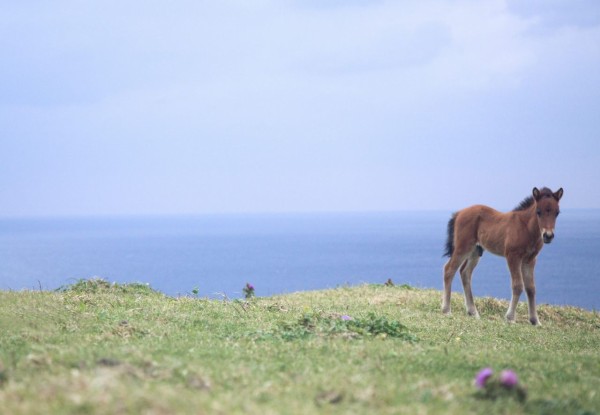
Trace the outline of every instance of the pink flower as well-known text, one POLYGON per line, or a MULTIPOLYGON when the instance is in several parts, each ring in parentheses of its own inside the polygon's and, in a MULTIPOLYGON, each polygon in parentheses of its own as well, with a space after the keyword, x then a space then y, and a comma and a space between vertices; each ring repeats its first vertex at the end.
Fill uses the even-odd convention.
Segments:
POLYGON ((347 321, 352 320, 352 317, 351 317, 347 315, 344 315, 340 317, 342 320, 347 321))
POLYGON ((483 389, 485 386, 488 379, 492 376, 493 372, 492 368, 487 367, 478 372, 475 378, 475 384, 477 388, 483 389))
POLYGON ((500 374, 500 381, 503 386, 510 388, 514 387, 518 382, 518 378, 515 372, 511 370, 503 370, 500 374))

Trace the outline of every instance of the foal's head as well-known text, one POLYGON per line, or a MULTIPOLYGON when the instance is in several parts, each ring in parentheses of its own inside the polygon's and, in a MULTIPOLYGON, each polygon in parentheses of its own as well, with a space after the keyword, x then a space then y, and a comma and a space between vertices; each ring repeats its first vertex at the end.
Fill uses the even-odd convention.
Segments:
POLYGON ((541 191, 534 187, 533 192, 533 197, 535 204, 537 219, 544 243, 550 243, 554 237, 554 231, 556 219, 560 212, 559 205, 559 201, 564 193, 562 188, 553 193, 550 189, 544 187, 541 191))

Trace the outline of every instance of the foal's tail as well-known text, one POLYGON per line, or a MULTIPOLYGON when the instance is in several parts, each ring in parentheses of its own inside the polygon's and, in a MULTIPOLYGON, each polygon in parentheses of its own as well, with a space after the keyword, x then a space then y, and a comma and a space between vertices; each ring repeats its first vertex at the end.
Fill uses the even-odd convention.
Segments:
POLYGON ((445 246, 445 251, 443 255, 444 256, 451 257, 453 253, 454 249, 454 231, 456 216, 457 218, 457 213, 454 213, 448 223, 447 228, 447 238, 445 246))

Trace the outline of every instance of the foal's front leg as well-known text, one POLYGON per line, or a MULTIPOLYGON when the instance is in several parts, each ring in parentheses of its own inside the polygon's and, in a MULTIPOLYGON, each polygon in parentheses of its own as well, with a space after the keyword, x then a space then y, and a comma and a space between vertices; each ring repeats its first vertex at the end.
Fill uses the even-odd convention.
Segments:
POLYGON ((506 318, 508 322, 514 323, 516 310, 520 296, 523 290, 523 286, 522 267, 522 261, 520 256, 512 255, 508 254, 506 257, 511 276, 512 295, 510 305, 508 310, 506 314, 506 318))
POLYGON ((526 292, 528 299, 529 319, 532 325, 540 325, 540 323, 537 315, 535 297, 536 290, 535 288, 534 269, 536 262, 535 258, 529 262, 524 262, 522 265, 522 273, 526 292))

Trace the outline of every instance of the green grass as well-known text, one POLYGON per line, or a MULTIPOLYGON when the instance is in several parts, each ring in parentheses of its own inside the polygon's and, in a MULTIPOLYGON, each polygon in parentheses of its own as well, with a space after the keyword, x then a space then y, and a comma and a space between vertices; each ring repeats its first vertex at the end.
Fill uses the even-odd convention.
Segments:
POLYGON ((460 295, 453 295, 453 315, 445 316, 440 313, 440 292, 400 286, 368 285, 253 299, 249 301, 220 301, 189 297, 169 298, 142 284, 117 285, 96 280, 80 282, 56 292, 38 291, 0 292, 0 412, 10 414, 284 414, 326 413, 331 414, 600 414, 600 314, 570 307, 539 306, 542 327, 530 326, 524 303, 519 306, 516 325, 503 322, 507 302, 486 298, 476 300, 481 320, 465 316, 460 295), (509 396, 491 400, 477 398, 472 381, 477 371, 488 366, 498 371, 508 367, 517 372, 529 398, 523 403, 509 396))

